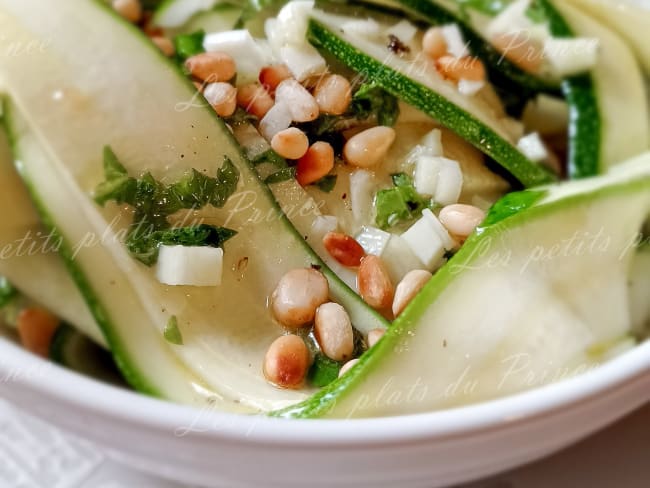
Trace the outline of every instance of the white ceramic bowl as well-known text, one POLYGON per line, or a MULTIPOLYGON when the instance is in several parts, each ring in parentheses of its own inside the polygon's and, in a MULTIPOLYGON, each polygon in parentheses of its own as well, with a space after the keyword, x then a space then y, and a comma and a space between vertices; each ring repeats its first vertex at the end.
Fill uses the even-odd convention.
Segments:
POLYGON ((650 341, 595 370, 562 382, 496 401, 447 411, 399 417, 361 420, 287 420, 232 415, 175 405, 102 384, 63 369, 33 356, 8 341, 0 339, 0 394, 26 411, 105 447, 108 454, 129 465, 183 482, 218 487, 334 487, 438 487, 482 477, 540 458, 573 442, 614 421, 650 399, 650 341))

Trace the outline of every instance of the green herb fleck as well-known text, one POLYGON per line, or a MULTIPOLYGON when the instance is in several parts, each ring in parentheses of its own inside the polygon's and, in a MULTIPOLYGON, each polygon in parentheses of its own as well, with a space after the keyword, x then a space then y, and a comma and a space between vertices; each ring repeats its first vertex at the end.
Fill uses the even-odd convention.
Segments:
POLYGON ((461 11, 465 12, 465 9, 469 8, 480 12, 490 16, 495 16, 505 9, 510 2, 509 0, 457 0, 461 11))
POLYGON ((326 193, 330 193, 335 188, 337 180, 337 175, 333 174, 331 175, 327 175, 322 178, 314 183, 313 185, 317 187, 322 191, 326 193))
POLYGON ((507 194, 495 203, 490 209, 486 218, 480 227, 483 228, 497 223, 508 218, 513 215, 530 207, 546 195, 547 192, 543 190, 523 190, 525 191, 515 192, 507 194))
POLYGON ((205 31, 202 30, 189 34, 178 35, 174 37, 175 56, 178 62, 182 64, 186 59, 198 54, 204 52, 203 43, 205 35, 205 31))
POLYGON ((286 159, 277 154, 274 150, 268 149, 255 157, 252 162, 255 165, 259 165, 264 163, 268 163, 279 168, 284 168, 288 167, 286 159))
POLYGON ((4 307, 8 304, 17 296, 18 292, 8 280, 5 276, 0 276, 0 308, 4 307))
POLYGON ((315 356, 314 361, 308 373, 308 380, 314 387, 322 387, 326 386, 338 378, 339 372, 341 368, 341 364, 327 357, 321 353, 317 353, 315 356))
POLYGON ((168 220, 169 216, 182 209, 199 209, 209 204, 219 208, 224 206, 228 198, 235 192, 239 179, 239 171, 227 157, 214 178, 195 170, 186 175, 177 182, 169 186, 155 180, 149 172, 137 179, 130 177, 110 147, 105 147, 104 152, 104 166, 105 180, 96 188, 95 199, 100 206, 111 200, 119 204, 128 204, 134 208, 134 219, 126 239, 126 246, 134 257, 149 266, 155 264, 158 256, 158 247, 163 244, 177 244, 191 246, 201 246, 222 247, 223 243, 237 233, 233 230, 203 224, 184 227, 172 227, 168 220))
POLYGON ((537 2, 532 2, 530 6, 527 9, 525 13, 526 15, 533 23, 538 24, 546 22, 548 18, 544 6, 537 2))
POLYGON ((397 98, 385 91, 384 89, 373 83, 367 83, 361 85, 352 98, 351 109, 357 118, 365 119, 372 115, 376 116, 379 125, 389 126, 393 126, 396 122, 399 115, 399 107, 397 98))
POLYGON ((399 173, 392 175, 394 187, 389 189, 381 190, 376 194, 375 203, 377 214, 376 219, 376 223, 380 228, 385 229, 394 226, 399 223, 411 220, 420 216, 421 212, 426 208, 434 208, 435 204, 432 199, 426 198, 417 193, 411 178, 407 175, 403 173, 399 173))
POLYGON ((178 324, 177 318, 175 315, 170 317, 164 329, 163 334, 164 338, 169 342, 176 345, 183 345, 183 340, 178 324))
POLYGON ((275 172, 268 176, 264 179, 264 183, 269 184, 273 184, 283 182, 291 179, 295 177, 296 167, 286 167, 275 172))

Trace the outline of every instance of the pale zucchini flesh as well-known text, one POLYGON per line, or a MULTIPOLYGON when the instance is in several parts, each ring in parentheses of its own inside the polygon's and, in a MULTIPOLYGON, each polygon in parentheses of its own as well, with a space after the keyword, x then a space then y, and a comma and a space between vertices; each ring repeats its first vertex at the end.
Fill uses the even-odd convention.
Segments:
POLYGON ((628 281, 634 250, 633 243, 650 212, 650 157, 650 152, 617 168, 607 176, 579 181, 529 193, 539 200, 530 207, 478 231, 449 263, 437 273, 375 347, 365 354, 354 368, 306 402, 276 414, 288 417, 370 417, 431 411, 491 399, 549 383, 598 366, 600 360, 589 353, 593 346, 617 341, 631 333, 628 281))
MULTIPOLYGON (((84 292, 102 318, 104 331, 122 369, 136 386, 179 401, 195 400, 194 383, 182 380, 188 369, 211 394, 222 397, 224 409, 270 410, 305 399, 310 390, 296 391, 274 389, 262 376, 261 363, 268 345, 284 331, 272 321, 265 303, 280 276, 291 268, 322 264, 280 212, 268 190, 262 186, 221 121, 206 106, 195 106, 192 85, 135 28, 106 13, 96 3, 76 0, 55 7, 46 2, 31 0, 19 4, 3 0, 0 9, 7 11, 0 19, 5 34, 21 41, 31 41, 34 33, 52 40, 46 53, 34 53, 31 58, 2 58, 0 65, 11 96, 28 126, 25 136, 34 137, 34 147, 42 146, 48 159, 41 170, 28 171, 27 177, 47 213, 71 247, 82 241, 87 234, 106 236, 101 245, 81 246, 73 262, 84 292), (109 143, 134 177, 146 171, 169 184, 192 168, 214 175, 227 155, 241 171, 240 188, 223 209, 206 209, 200 215, 206 222, 225 225, 240 232, 226 246, 223 284, 215 288, 164 287, 155 280, 154 271, 133 260, 115 234, 126 228, 131 216, 115 206, 97 207, 89 195, 102 178, 101 147, 109 143), (185 345, 176 347, 163 342, 162 331, 172 315, 176 315, 185 345), (103 42, 100 32, 116 40, 110 47, 103 42), (58 27, 63 23, 74 26, 61 35, 58 27), (101 76, 87 67, 103 65, 101 76), (31 15, 37 7, 41 15, 31 15), (67 189, 61 197, 60 185, 67 189)), ((361 303, 361 299, 323 266, 329 281, 332 298, 352 312, 353 322, 372 328, 385 326, 385 320, 361 303)), ((39 162, 23 155, 26 168, 39 162)))

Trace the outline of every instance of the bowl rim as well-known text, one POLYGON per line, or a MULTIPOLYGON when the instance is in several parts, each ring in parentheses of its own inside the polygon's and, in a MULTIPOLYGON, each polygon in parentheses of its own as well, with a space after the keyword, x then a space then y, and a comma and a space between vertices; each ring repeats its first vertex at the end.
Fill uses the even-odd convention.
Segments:
MULTIPOLYGON (((177 404, 106 384, 59 366, 47 360, 35 356, 5 338, 0 340, 0 380, 19 382, 22 388, 54 402, 68 405, 108 419, 153 430, 170 432, 179 437, 189 435, 252 444, 264 444, 319 447, 323 445, 356 446, 360 445, 413 443, 460 436, 502 428, 506 424, 518 423, 549 415, 570 405, 588 401, 606 390, 621 389, 650 370, 650 340, 592 370, 554 383, 502 398, 446 410, 400 416, 360 419, 324 419, 292 420, 256 415, 233 414, 177 404), (24 375, 10 380, 7 373, 47 367, 47 374, 24 375), (354 428, 342 428, 352 423, 354 428)), ((5 398, 11 401, 10 392, 5 398)), ((13 388, 2 388, 8 392, 13 388)))

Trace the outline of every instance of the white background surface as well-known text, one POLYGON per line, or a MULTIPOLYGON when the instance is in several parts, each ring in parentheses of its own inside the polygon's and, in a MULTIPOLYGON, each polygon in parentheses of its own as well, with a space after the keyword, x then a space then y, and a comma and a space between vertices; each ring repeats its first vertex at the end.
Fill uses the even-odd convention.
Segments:
MULTIPOLYGON (((87 442, 72 438, 41 422, 18 412, 0 399, 0 488, 189 488, 183 485, 158 479, 121 466, 108 459, 101 451, 87 442)), ((650 486, 650 404, 611 427, 568 449, 540 462, 482 481, 470 484, 462 488, 620 488, 644 488, 650 486)))

